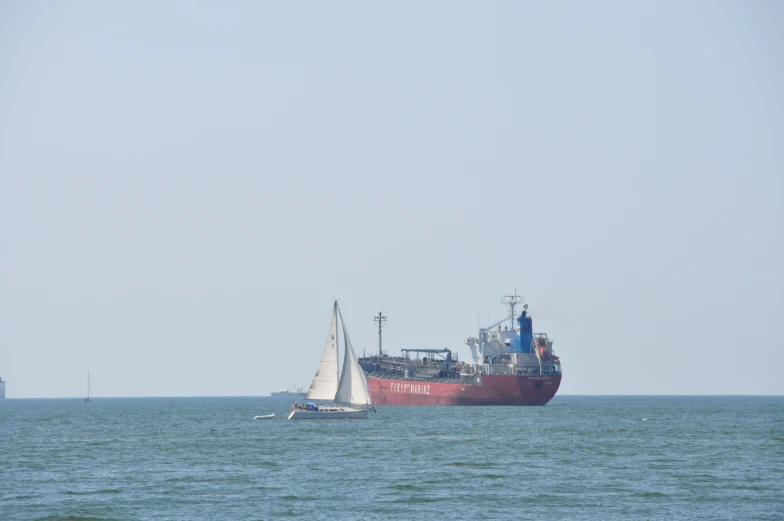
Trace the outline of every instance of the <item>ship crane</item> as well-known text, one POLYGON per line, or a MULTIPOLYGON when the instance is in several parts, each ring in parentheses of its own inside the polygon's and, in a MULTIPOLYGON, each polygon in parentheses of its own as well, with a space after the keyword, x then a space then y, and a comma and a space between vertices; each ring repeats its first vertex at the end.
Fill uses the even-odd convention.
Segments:
POLYGON ((489 339, 488 333, 496 327, 505 322, 508 318, 506 317, 493 324, 479 330, 479 339, 471 337, 464 340, 464 342, 470 349, 473 360, 475 364, 478 364, 484 357, 486 349, 490 344, 488 343, 489 339))
POLYGON ((481 329, 483 332, 491 330, 497 326, 500 325, 508 319, 507 316, 499 321, 491 325, 481 329))
POLYGON ((382 327, 386 322, 387 317, 382 315, 382 312, 380 311, 377 316, 374 317, 374 321, 378 323, 378 335, 379 339, 378 341, 379 351, 378 355, 379 361, 383 355, 382 346, 382 327))

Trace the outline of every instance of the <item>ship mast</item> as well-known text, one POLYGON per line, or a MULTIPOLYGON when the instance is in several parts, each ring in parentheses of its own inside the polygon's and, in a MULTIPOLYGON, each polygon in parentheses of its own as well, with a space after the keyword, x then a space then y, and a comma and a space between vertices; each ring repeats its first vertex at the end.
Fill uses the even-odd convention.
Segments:
POLYGON ((378 323, 378 333, 379 339, 378 343, 379 347, 379 351, 378 356, 380 361, 382 354, 382 326, 386 321, 387 317, 382 315, 381 310, 378 315, 374 317, 374 321, 378 323))
POLYGON ((523 299, 522 295, 518 295, 515 288, 514 294, 510 296, 508 295, 503 295, 503 299, 506 299, 506 301, 502 300, 502 304, 505 304, 509 306, 509 319, 510 323, 509 330, 514 332, 515 328, 514 323, 516 317, 515 313, 515 309, 516 305, 522 303, 523 299))

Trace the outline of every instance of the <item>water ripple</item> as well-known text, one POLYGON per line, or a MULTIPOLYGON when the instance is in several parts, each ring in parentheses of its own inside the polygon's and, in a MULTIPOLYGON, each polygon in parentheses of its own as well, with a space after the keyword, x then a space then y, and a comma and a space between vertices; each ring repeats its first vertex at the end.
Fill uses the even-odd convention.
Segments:
POLYGON ((221 519, 497 519, 780 519, 784 506, 784 398, 678 397, 556 397, 547 407, 527 408, 501 407, 382 407, 365 422, 289 422, 284 419, 290 401, 270 398, 121 399, 69 400, 0 400, 0 468, 4 469, 0 508, 1 521, 101 521, 221 519), (279 419, 266 422, 252 421, 259 412, 275 412, 279 419))

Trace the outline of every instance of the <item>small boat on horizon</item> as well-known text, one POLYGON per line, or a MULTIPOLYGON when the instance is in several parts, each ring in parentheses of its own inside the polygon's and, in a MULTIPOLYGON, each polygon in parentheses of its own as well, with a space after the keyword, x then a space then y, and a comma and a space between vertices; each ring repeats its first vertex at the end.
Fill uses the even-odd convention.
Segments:
POLYGON ((90 402, 92 399, 91 387, 90 380, 90 374, 88 371, 87 378, 87 396, 82 400, 85 402, 90 402))

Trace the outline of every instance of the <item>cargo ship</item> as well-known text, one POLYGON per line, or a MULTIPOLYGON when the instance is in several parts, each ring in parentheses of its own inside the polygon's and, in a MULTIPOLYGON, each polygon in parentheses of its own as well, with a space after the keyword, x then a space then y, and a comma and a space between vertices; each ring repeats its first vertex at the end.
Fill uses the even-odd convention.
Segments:
POLYGON ((277 391, 271 393, 271 396, 276 397, 304 397, 306 393, 302 388, 298 388, 295 393, 287 389, 281 389, 277 391))
POLYGON ((5 388, 6 382, 2 380, 1 376, 0 379, 0 399, 5 399, 5 388))
POLYGON ((515 292, 512 296, 504 295, 502 303, 508 307, 508 316, 494 324, 479 329, 478 336, 464 339, 464 343, 469 347, 473 361, 469 362, 460 361, 457 354, 449 349, 401 349, 401 356, 390 356, 382 350, 382 327, 387 318, 380 313, 373 319, 378 323, 379 353, 359 359, 367 380, 369 394, 375 405, 434 406, 460 405, 545 405, 554 397, 561 383, 562 369, 559 357, 554 354, 552 340, 544 333, 533 333, 532 319, 521 296, 515 292), (515 308, 522 304, 522 313, 517 317, 515 308))

